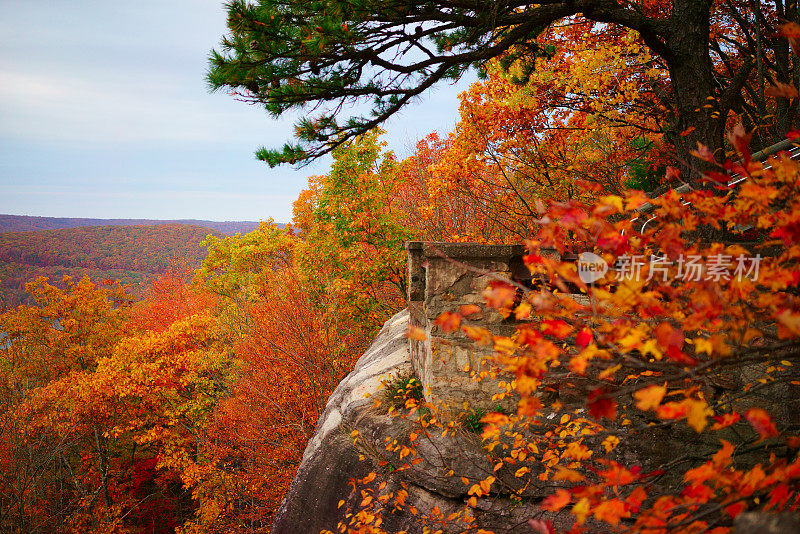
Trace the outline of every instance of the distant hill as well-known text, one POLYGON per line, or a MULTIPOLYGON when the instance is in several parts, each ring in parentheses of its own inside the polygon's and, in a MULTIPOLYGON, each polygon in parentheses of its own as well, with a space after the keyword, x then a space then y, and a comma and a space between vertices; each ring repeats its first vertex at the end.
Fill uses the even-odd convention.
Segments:
POLYGON ((62 229, 82 227, 113 226, 142 226, 175 224, 194 225, 217 231, 224 235, 233 235, 237 233, 248 233, 258 228, 258 221, 226 221, 222 222, 202 220, 160 220, 138 219, 100 219, 41 217, 0 214, 0 232, 21 232, 62 229))
POLYGON ((139 294, 150 278, 172 270, 192 270, 198 268, 207 252, 200 244, 209 233, 221 237, 222 233, 203 226, 171 223, 157 225, 80 227, 64 229, 0 233, 0 308, 19 304, 25 300, 24 283, 45 275, 57 284, 67 275, 77 278, 87 275, 96 283, 107 279, 118 279, 130 285, 134 294, 139 294))

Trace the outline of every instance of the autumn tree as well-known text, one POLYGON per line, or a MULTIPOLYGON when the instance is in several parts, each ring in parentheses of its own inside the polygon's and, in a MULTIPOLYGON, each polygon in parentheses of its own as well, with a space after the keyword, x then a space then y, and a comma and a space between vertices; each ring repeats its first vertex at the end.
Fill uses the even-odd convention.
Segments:
POLYGON ((223 37, 220 51, 212 52, 208 80, 212 89, 230 88, 238 98, 264 106, 274 117, 309 104, 318 106, 318 113, 297 123, 297 144, 287 144, 282 151, 260 149, 257 156, 271 164, 302 161, 321 155, 383 122, 437 82, 458 77, 471 65, 482 72, 490 59, 501 57, 518 68, 523 81, 532 73, 538 59, 552 52, 543 36, 554 23, 580 18, 617 28, 634 30, 670 75, 663 97, 669 118, 668 133, 680 160, 688 170, 690 152, 700 141, 714 153, 721 149, 729 113, 745 114, 753 126, 760 125, 772 109, 786 112, 771 131, 762 130, 761 144, 779 140, 797 121, 796 111, 789 102, 771 100, 770 94, 793 92, 789 86, 797 69, 796 58, 790 57, 788 43, 773 32, 778 18, 797 21, 797 5, 779 0, 773 3, 745 2, 714 3, 709 0, 675 0, 642 4, 607 0, 556 1, 540 4, 491 2, 465 5, 442 2, 350 2, 316 3, 263 0, 256 3, 235 0, 228 7, 229 34, 223 37), (341 119, 343 109, 356 101, 372 106, 369 114, 341 119), (769 90, 763 89, 763 79, 775 82, 769 90))
POLYGON ((92 421, 83 426, 71 425, 59 426, 52 404, 36 401, 38 395, 51 384, 78 374, 93 373, 100 361, 110 356, 116 343, 126 334, 130 299, 118 285, 96 286, 86 278, 79 281, 65 279, 66 289, 59 289, 42 278, 27 285, 26 290, 33 296, 34 304, 21 306, 0 315, 0 331, 3 341, 0 351, 0 372, 2 429, 0 433, 0 467, 2 490, 0 504, 0 525, 12 532, 45 532, 48 527, 66 521, 79 506, 80 499, 93 495, 92 504, 108 489, 101 475, 91 483, 83 478, 89 474, 80 471, 84 465, 104 466, 107 444, 104 433, 107 428, 92 421))
POLYGON ((309 188, 301 193, 294 205, 294 223, 302 235, 295 251, 295 261, 300 271, 323 291, 323 286, 330 284, 341 301, 340 310, 343 316, 360 324, 374 333, 384 321, 403 307, 406 284, 405 250, 403 244, 410 234, 399 222, 395 199, 396 163, 392 154, 384 151, 385 143, 379 140, 380 130, 375 130, 337 148, 333 153, 334 161, 328 175, 309 178, 309 188))

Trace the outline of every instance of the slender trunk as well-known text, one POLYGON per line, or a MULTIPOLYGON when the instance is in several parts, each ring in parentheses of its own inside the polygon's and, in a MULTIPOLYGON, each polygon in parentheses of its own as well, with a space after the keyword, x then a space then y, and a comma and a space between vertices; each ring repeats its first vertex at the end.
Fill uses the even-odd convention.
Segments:
POLYGON ((94 433, 99 460, 99 471, 100 483, 102 488, 104 500, 107 508, 111 508, 113 501, 110 494, 108 486, 108 464, 107 439, 99 432, 97 427, 94 428, 94 433))

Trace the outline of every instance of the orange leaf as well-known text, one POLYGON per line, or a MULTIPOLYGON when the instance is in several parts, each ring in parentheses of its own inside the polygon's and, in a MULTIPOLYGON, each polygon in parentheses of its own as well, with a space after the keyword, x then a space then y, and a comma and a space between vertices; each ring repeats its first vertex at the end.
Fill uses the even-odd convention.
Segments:
POLYGON ((609 486, 620 486, 629 484, 638 478, 634 473, 615 462, 612 462, 610 469, 598 473, 601 477, 605 479, 605 484, 609 486))
POLYGON ((558 489, 555 495, 551 495, 544 499, 541 505, 542 509, 555 512, 567 505, 571 500, 571 496, 569 492, 563 489, 558 489))
POLYGON ((516 288, 507 282, 494 280, 490 282, 483 292, 483 296, 487 304, 491 307, 500 310, 508 310, 513 307, 516 294, 516 288))
POLYGON ((624 503, 617 499, 609 499, 601 502, 596 506, 594 508, 593 512, 594 516, 597 520, 602 521, 615 526, 620 522, 621 518, 630 516, 630 513, 627 511, 624 503))
POLYGON ((635 392, 633 395, 637 402, 636 403, 637 408, 644 411, 653 410, 658 408, 667 391, 665 386, 660 386, 652 385, 635 392))
POLYGON ((693 429, 699 433, 703 431, 707 425, 707 417, 714 414, 710 409, 706 401, 701 399, 687 399, 686 403, 687 411, 687 422, 693 429))
POLYGON ((535 416, 542 407, 542 404, 539 398, 531 396, 526 396, 519 401, 518 408, 518 414, 522 416, 532 417, 535 416))
POLYGON ((765 90, 765 95, 778 98, 797 98, 800 94, 797 89, 793 85, 775 81, 775 85, 768 86, 765 90))
POLYGON ((459 312, 462 316, 466 317, 480 312, 481 308, 476 305, 472 304, 468 304, 459 306, 459 312))
POLYGON ((410 326, 406 336, 408 339, 418 341, 423 341, 427 339, 427 335, 424 329, 414 326, 410 326))
POLYGON ((552 479, 556 481, 580 482, 585 478, 582 474, 577 471, 570 469, 564 467, 559 465, 557 468, 557 472, 552 479))
POLYGON ((446 333, 450 333, 458 330, 461 323, 461 315, 447 311, 444 311, 433 323, 437 325, 446 333))
POLYGON ((540 328, 542 333, 546 335, 550 335, 563 340, 574 328, 562 320, 542 320, 540 328))

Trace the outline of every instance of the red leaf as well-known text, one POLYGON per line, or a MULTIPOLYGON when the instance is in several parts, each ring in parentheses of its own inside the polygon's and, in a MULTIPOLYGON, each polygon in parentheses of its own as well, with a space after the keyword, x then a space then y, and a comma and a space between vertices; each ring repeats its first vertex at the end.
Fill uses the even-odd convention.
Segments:
POLYGON ((544 499, 541 505, 542 509, 549 511, 558 511, 569 503, 571 499, 571 494, 567 491, 563 489, 558 489, 554 495, 551 495, 544 499))
POLYGON ((712 430, 718 430, 732 425, 740 420, 740 414, 737 412, 732 412, 713 417, 715 421, 718 421, 712 426, 712 430))
POLYGON ((602 388, 592 391, 587 398, 587 407, 591 416, 598 420, 604 417, 612 420, 616 418, 616 411, 617 405, 615 400, 609 396, 607 391, 602 388))
POLYGON ((591 343, 593 338, 591 330, 587 328, 583 328, 576 336, 575 342, 576 346, 582 349, 586 347, 590 343, 591 343))
POLYGON ((442 329, 443 332, 448 333, 458 330, 461 323, 461 315, 447 311, 444 311, 433 323, 437 325, 442 329))
POLYGON ((759 434, 762 439, 779 435, 778 431, 770 416, 763 409, 757 408, 752 408, 746 412, 745 417, 759 434))
POLYGON ((562 320, 556 320, 548 319, 541 322, 540 328, 543 334, 553 336, 563 340, 574 328, 562 320))
POLYGON ((495 280, 490 282, 483 292, 483 297, 488 305, 496 309, 509 309, 513 306, 516 293, 516 288, 507 282, 495 280))

